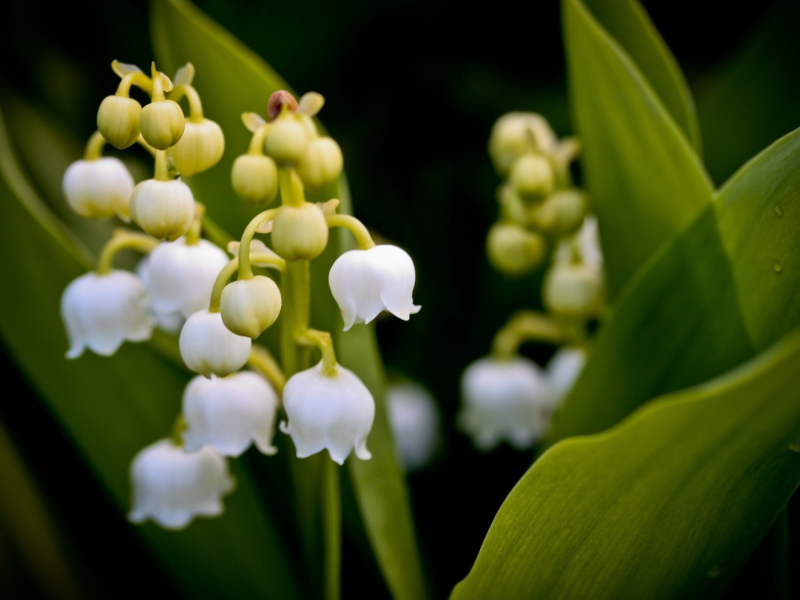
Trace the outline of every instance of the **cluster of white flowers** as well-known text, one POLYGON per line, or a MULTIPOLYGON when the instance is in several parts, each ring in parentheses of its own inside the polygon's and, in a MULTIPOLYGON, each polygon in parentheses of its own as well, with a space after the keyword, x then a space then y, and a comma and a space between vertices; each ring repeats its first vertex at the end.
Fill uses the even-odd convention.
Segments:
POLYGON ((179 336, 179 350, 186 367, 199 374, 186 386, 181 412, 171 437, 148 446, 135 457, 131 469, 133 492, 132 522, 151 519, 166 528, 182 529, 197 515, 212 516, 222 513, 222 496, 234 488, 226 458, 239 456, 253 444, 265 455, 276 453, 273 437, 281 408, 287 417, 280 429, 291 436, 300 458, 326 450, 339 465, 353 452, 359 459, 370 459, 366 441, 374 421, 375 403, 369 390, 353 372, 337 364, 329 333, 308 329, 308 323, 285 328, 296 346, 317 346, 323 356, 317 365, 286 376, 268 352, 253 342, 284 313, 302 314, 303 306, 284 305, 281 290, 272 278, 253 273, 253 266, 274 268, 286 278, 292 262, 312 260, 327 247, 329 227, 346 227, 354 233, 359 247, 338 257, 330 272, 330 288, 341 309, 346 331, 356 323, 369 323, 384 309, 405 320, 420 309, 411 300, 416 275, 411 257, 397 246, 375 246, 363 225, 351 216, 335 214, 336 201, 315 205, 304 200, 303 188, 320 189, 337 180, 342 170, 341 151, 333 139, 320 136, 311 117, 323 106, 322 96, 311 92, 298 103, 286 92, 275 93, 269 102, 269 122, 249 112, 242 118, 254 134, 249 153, 236 160, 232 174, 233 190, 253 204, 267 204, 274 199, 280 182, 282 206, 262 212, 246 228, 241 241, 227 248, 234 257, 201 236, 205 209, 195 203, 190 190, 176 175, 191 175, 211 167, 221 158, 224 142, 219 126, 203 117, 199 97, 191 84, 194 69, 189 64, 177 72, 174 84, 153 66, 151 78, 132 65, 112 64, 122 81, 116 95, 105 99, 98 113, 98 130, 87 146, 86 158, 73 164, 64 175, 64 192, 76 212, 88 218, 130 217, 146 234, 119 229, 103 251, 96 270, 73 280, 62 296, 61 310, 70 343, 68 358, 78 358, 86 348, 104 356, 113 355, 124 341, 148 341, 156 327, 179 336), (100 157, 106 140, 121 149, 138 141, 154 152, 157 176, 136 186, 121 161, 100 157), (115 254, 126 248, 145 253, 134 273, 111 268, 115 254), (132 84, 151 94, 152 102, 143 109, 127 95, 132 84), (186 96, 192 113, 187 121, 176 100, 186 96), (274 251, 252 236, 271 232, 274 251))

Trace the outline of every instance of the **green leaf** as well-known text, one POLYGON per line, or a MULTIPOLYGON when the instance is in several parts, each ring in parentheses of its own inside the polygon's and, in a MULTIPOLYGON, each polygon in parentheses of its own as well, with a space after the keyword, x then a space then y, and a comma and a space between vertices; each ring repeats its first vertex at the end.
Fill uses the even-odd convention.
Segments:
MULTIPOLYGON (((601 239, 606 260, 608 293, 614 297, 641 265, 665 242, 690 222, 711 198, 711 186, 702 165, 683 132, 638 67, 617 41, 608 34, 580 0, 564 0, 563 9, 572 111, 576 127, 585 149, 583 161, 587 184, 600 223, 601 239)), ((629 21, 622 32, 640 42, 645 34, 632 35, 633 23, 629 21)), ((645 45, 637 42, 637 56, 655 56, 655 50, 644 52, 645 45)), ((650 72, 658 71, 650 64, 650 72)))
POLYGON ((601 431, 615 424, 641 404, 654 396, 703 382, 733 367, 773 343, 785 332, 800 324, 800 210, 800 129, 784 137, 743 167, 717 194, 713 202, 698 218, 655 257, 617 302, 611 319, 603 326, 595 342, 590 360, 555 420, 546 440, 548 445, 569 436, 601 431))
POLYGON ((570 439, 556 446, 541 457, 516 486, 498 512, 470 575, 455 588, 452 599, 479 598, 711 598, 721 594, 800 482, 800 447, 796 438, 800 421, 800 384, 794 372, 800 358, 800 332, 795 332, 756 360, 706 385, 686 390, 647 405, 613 430, 591 437, 570 439))
POLYGON ((700 129, 694 104, 687 82, 677 62, 640 3, 636 0, 587 0, 586 5, 600 24, 604 27, 610 36, 615 39, 638 67, 684 134, 694 147, 698 155, 701 154, 701 144, 700 129))
MULTIPOLYGON (((19 167, 0 114, 0 251, 7 258, 0 262, 0 277, 10 285, 8 292, 0 295, 0 336, 16 360, 123 512, 129 510, 129 464, 141 448, 169 434, 189 373, 164 359, 148 345, 126 344, 110 359, 88 353, 75 361, 66 361, 67 342, 60 316, 60 296, 69 282, 86 271, 66 229, 38 196, 19 167)), ((247 472, 238 464, 235 473, 238 483, 236 492, 226 500, 227 509, 223 519, 199 519, 183 532, 166 532, 151 524, 138 530, 168 571, 189 596, 294 598, 298 595, 275 527, 259 502, 247 472)))
MULTIPOLYGON (((194 84, 202 97, 205 115, 221 125, 226 137, 226 153, 220 165, 197 177, 196 187, 213 218, 232 233, 240 232, 254 211, 233 196, 229 181, 231 165, 236 156, 246 151, 251 136, 239 120, 241 113, 248 111, 266 112, 266 102, 273 91, 290 88, 259 57, 189 3, 181 0, 155 0, 153 4, 152 35, 159 65, 171 72, 186 62, 192 62, 196 69, 194 84)), ((345 231, 333 230, 328 250, 312 263, 312 326, 334 332, 337 352, 343 365, 350 368, 364 380, 376 399, 377 415, 369 441, 373 457, 368 463, 349 458, 348 464, 366 529, 385 578, 394 597, 400 599, 424 598, 424 584, 405 483, 396 463, 383 400, 383 374, 373 330, 365 327, 343 335, 340 312, 329 291, 327 277, 331 264, 340 253, 352 247, 345 231)), ((340 183, 308 198, 319 202, 336 196, 342 201, 339 212, 350 213, 349 192, 343 177, 340 183)), ((299 499, 301 512, 318 511, 317 501, 306 493, 299 499)), ((306 478, 317 477, 312 462, 308 462, 306 478)), ((300 484, 312 491, 318 482, 306 482, 300 484)))

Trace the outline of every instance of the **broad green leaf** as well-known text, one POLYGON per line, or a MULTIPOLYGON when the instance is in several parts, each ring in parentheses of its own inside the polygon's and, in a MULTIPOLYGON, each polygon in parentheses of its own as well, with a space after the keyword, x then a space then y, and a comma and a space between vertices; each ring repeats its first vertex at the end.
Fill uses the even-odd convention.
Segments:
POLYGON ((577 131, 584 146, 583 163, 587 185, 599 220, 603 250, 606 258, 608 295, 615 296, 634 273, 660 246, 690 222, 711 198, 711 187, 702 165, 687 139, 637 66, 621 46, 606 32, 580 0, 563 0, 563 13, 572 110, 577 131))
MULTIPOLYGON (((0 251, 8 258, 0 263, 0 277, 9 284, 6 293, 0 295, 0 335, 12 355, 71 437, 123 513, 129 509, 129 464, 136 453, 145 446, 169 434, 173 420, 179 411, 183 388, 190 375, 147 345, 126 344, 111 358, 98 357, 89 352, 75 361, 66 361, 67 342, 60 316, 60 297, 67 284, 87 269, 77 258, 82 255, 71 250, 69 235, 56 234, 65 228, 29 185, 14 155, 4 123, 0 120, 0 251)), ((222 519, 199 519, 183 532, 167 532, 150 524, 138 530, 168 571, 189 596, 293 598, 297 595, 284 551, 272 522, 260 505, 247 471, 237 464, 237 491, 226 500, 227 511, 222 519)))
POLYGON ((800 331, 796 331, 763 355, 735 371, 699 387, 685 390, 647 405, 613 430, 594 436, 567 440, 545 453, 514 488, 495 518, 471 573, 455 589, 452 599, 529 598, 664 598, 714 598, 722 592, 800 483, 800 384, 794 372, 800 358, 800 331))
MULTIPOLYGON (((195 189, 200 190, 211 215, 233 234, 243 231, 247 218, 255 212, 233 196, 229 181, 231 165, 236 156, 246 151, 251 133, 241 124, 240 113, 251 111, 266 114, 266 103, 271 93, 279 89, 291 89, 259 57, 189 3, 181 0, 157 0, 152 3, 153 14, 152 33, 158 63, 171 73, 182 64, 192 61, 196 71, 194 82, 201 96, 206 116, 220 123, 226 136, 226 153, 219 166, 198 176, 195 189)), ((382 389, 382 368, 372 328, 363 328, 358 332, 335 336, 336 347, 343 365, 354 370, 366 383, 375 397, 378 407, 376 420, 368 442, 374 457, 366 464, 350 458, 350 470, 366 529, 384 575, 393 594, 398 599, 423 597, 424 584, 405 485, 391 448, 391 434, 385 416, 382 389)), ((336 333, 342 329, 340 312, 329 291, 327 277, 331 264, 342 251, 351 247, 347 232, 333 230, 327 252, 312 263, 312 326, 336 333)), ((309 198, 319 201, 337 197, 342 201, 339 212, 347 213, 351 211, 347 187, 343 177, 341 182, 309 198)), ((301 511, 319 510, 309 491, 298 499, 301 511)), ((312 462, 306 459, 308 477, 316 477, 312 462)), ((306 489, 313 490, 316 483, 305 482, 306 489)))
POLYGON ((677 62, 640 3, 636 0, 587 0, 586 5, 598 21, 621 46, 636 64, 677 124, 694 147, 697 153, 701 155, 701 144, 700 129, 692 96, 684 76, 677 62))
POLYGON ((547 436, 547 445, 569 436, 600 431, 614 425, 642 403, 655 396, 701 382, 730 369, 776 341, 784 333, 800 323, 800 177, 800 129, 784 137, 743 167, 717 194, 712 204, 654 258, 618 300, 612 318, 601 328, 590 359, 547 436))

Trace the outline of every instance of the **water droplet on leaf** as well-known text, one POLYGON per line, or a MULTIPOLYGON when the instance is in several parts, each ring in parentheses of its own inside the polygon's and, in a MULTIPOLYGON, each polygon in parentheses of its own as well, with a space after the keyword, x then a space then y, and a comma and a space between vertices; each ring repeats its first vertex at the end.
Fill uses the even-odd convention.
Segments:
POLYGON ((774 272, 779 273, 782 271, 782 265, 780 261, 776 259, 775 261, 774 259, 772 265, 774 272))

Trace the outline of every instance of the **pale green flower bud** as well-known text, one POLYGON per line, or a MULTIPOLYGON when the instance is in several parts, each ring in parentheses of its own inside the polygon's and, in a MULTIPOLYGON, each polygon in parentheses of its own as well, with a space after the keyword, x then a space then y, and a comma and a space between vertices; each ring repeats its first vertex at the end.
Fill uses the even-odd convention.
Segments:
POLYGON ((159 150, 165 150, 177 144, 183 135, 185 127, 185 121, 183 113, 179 105, 171 100, 161 100, 152 102, 143 108, 141 114, 141 133, 147 143, 159 150))
POLYGON ((223 322, 228 329, 235 334, 255 339, 265 330, 275 322, 281 310, 282 300, 278 287, 272 279, 264 276, 255 276, 249 279, 238 280, 227 285, 222 292, 220 308, 223 322))
POLYGON ((515 160, 524 154, 536 151, 547 153, 553 152, 557 145, 556 136, 545 119, 536 113, 523 113, 515 112, 503 116, 495 124, 492 130, 489 143, 489 152, 496 169, 500 175, 505 175, 515 160))
POLYGON ((119 149, 127 148, 138 140, 140 133, 140 117, 143 109, 137 100, 124 96, 108 96, 102 102, 98 110, 97 119, 97 126, 102 135, 110 144, 119 149))
POLYGON ((327 245, 329 235, 327 222, 320 208, 314 204, 307 202, 300 206, 285 205, 280 207, 274 218, 272 234, 273 248, 277 254, 287 260, 309 260, 315 258, 321 254, 327 245))
POLYGON ((238 156, 234 162, 231 174, 231 183, 236 194, 242 199, 252 204, 263 206, 270 204, 276 197, 278 190, 278 173, 277 166, 274 160, 267 156, 251 154, 238 156))
POLYGON ((340 148, 336 141, 329 137, 325 137, 312 140, 308 143, 297 167, 297 172, 307 189, 312 190, 317 190, 332 182, 336 181, 341 174, 343 167, 343 156, 340 148))
POLYGON ((151 179, 139 183, 134 189, 130 203, 130 211, 132 219, 148 234, 157 239, 166 239, 172 242, 187 233, 193 222, 195 210, 194 200, 191 190, 185 183, 176 180, 170 181, 162 181, 151 179))
POLYGON ((584 264, 562 264, 555 265, 546 275, 543 286, 543 300, 546 307, 552 312, 567 316, 585 319, 596 315, 600 307, 602 299, 603 278, 600 272, 584 264))
POLYGON ((512 224, 499 223, 492 226, 487 237, 487 253, 490 263, 499 271, 505 275, 512 277, 519 277, 529 273, 541 265, 545 256, 546 248, 545 240, 540 234, 529 231, 520 226, 512 224))
POLYGON ((554 174, 550 162, 543 156, 532 154, 527 154, 517 159, 511 167, 510 180, 517 193, 525 200, 535 200, 543 198, 552 192, 554 185, 554 174))
POLYGON ((505 183, 499 187, 497 194, 497 199, 501 207, 502 214, 504 220, 508 220, 521 225, 528 225, 530 220, 529 211, 529 207, 519 196, 510 184, 505 183))
POLYGON ((211 168, 219 162, 223 155, 225 147, 224 135, 219 125, 215 122, 204 118, 201 122, 186 121, 183 135, 178 143, 171 150, 175 165, 182 176, 188 177, 211 168))
POLYGON ((299 162, 305 150, 309 140, 309 133, 303 123, 291 113, 280 117, 272 123, 265 145, 267 154, 280 164, 294 165, 299 162))
POLYGON ((577 190, 563 190, 555 192, 539 205, 534 207, 530 215, 530 221, 536 228, 558 236, 562 236, 573 232, 578 229, 583 222, 586 213, 587 205, 585 194, 577 190))

